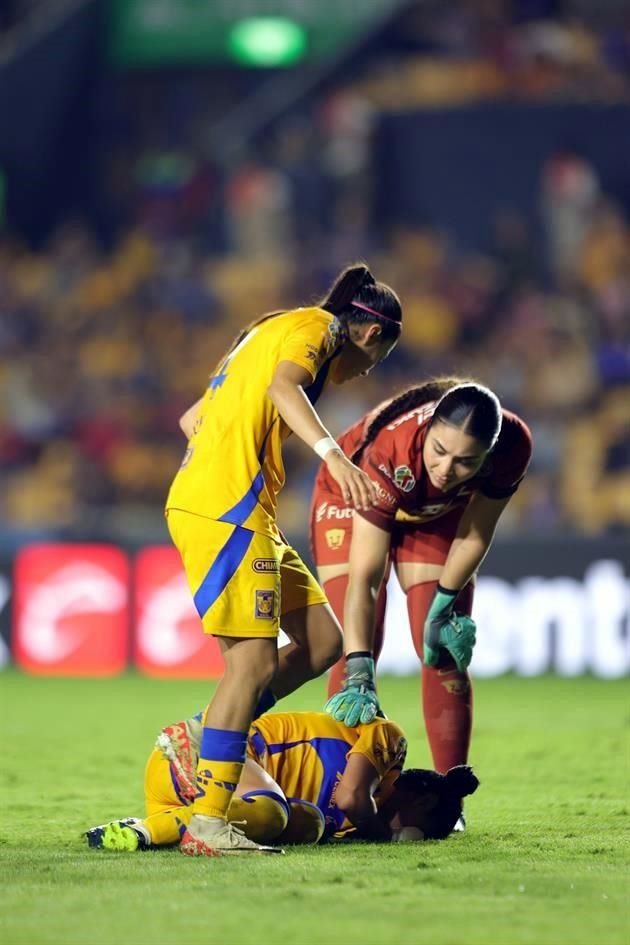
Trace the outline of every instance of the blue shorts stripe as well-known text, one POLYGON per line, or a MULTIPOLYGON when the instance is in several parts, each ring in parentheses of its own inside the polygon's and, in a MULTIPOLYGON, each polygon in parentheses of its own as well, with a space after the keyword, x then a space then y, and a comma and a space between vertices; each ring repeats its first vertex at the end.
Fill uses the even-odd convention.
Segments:
POLYGON ((221 549, 194 596, 194 603, 199 614, 202 618, 222 593, 239 566, 245 555, 254 536, 254 532, 237 526, 226 543, 221 549))

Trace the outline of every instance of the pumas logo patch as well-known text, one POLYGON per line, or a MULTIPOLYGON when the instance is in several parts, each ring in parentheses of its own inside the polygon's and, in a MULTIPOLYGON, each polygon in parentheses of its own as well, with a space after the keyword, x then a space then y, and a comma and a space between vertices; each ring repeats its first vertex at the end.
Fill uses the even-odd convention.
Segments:
POLYGON ((273 590, 255 590, 255 618, 272 620, 276 615, 276 592, 273 590))
POLYGON ((394 474, 394 482, 400 490, 406 493, 410 492, 414 488, 416 481, 410 468, 406 465, 395 467, 394 474))
POLYGON ((330 529, 325 532, 325 537, 328 547, 332 550, 337 550, 342 547, 345 539, 345 531, 342 529, 330 529))

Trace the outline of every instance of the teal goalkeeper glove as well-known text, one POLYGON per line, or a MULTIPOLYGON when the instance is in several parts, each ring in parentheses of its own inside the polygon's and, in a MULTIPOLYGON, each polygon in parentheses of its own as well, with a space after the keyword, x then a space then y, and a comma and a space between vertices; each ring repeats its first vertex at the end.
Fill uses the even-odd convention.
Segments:
POLYGON ((375 673, 375 667, 374 660, 368 652, 348 654, 346 658, 346 668, 344 681, 342 689, 328 700, 325 706, 325 711, 337 721, 341 722, 351 727, 372 722, 377 715, 382 715, 376 694, 374 677, 375 673))
POLYGON ((460 672, 466 669, 470 663, 476 638, 476 625, 471 617, 455 613, 454 604, 459 591, 447 590, 438 584, 425 622, 424 633, 423 662, 432 667, 438 665, 440 648, 447 649, 460 672))

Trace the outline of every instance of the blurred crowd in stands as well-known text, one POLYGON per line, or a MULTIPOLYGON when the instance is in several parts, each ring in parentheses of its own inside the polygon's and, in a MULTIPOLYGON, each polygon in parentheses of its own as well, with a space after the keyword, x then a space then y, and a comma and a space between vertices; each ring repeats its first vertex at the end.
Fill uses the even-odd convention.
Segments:
MULTIPOLYGON (((367 409, 409 384, 444 373, 475 377, 490 386, 533 427, 535 450, 529 476, 505 515, 504 530, 541 534, 556 531, 600 533, 630 529, 630 209, 611 199, 595 168, 577 152, 558 150, 541 166, 537 230, 522 213, 507 205, 494 221, 495 245, 472 252, 438 229, 400 225, 381 233, 370 216, 371 131, 382 110, 431 104, 440 107, 480 98, 630 102, 630 46, 628 22, 611 26, 548 17, 553 3, 519 4, 542 9, 541 15, 506 24, 498 15, 505 3, 418 4, 388 28, 381 56, 312 100, 309 112, 274 125, 273 131, 227 166, 212 157, 202 96, 171 97, 164 106, 141 111, 151 96, 151 79, 138 80, 127 90, 140 120, 132 135, 120 134, 108 168, 108 199, 115 210, 116 238, 105 246, 86 221, 68 220, 41 250, 30 250, 7 232, 0 241, 0 482, 6 543, 36 536, 114 538, 132 543, 166 537, 160 511, 185 447, 177 418, 200 395, 219 357, 243 324, 265 311, 312 303, 343 265, 365 257, 377 278, 391 284, 403 300, 404 340, 385 366, 322 402, 322 416, 337 434, 367 409)), ((281 506, 281 524, 292 540, 303 544, 315 459, 295 442, 287 450, 288 485, 281 506)))

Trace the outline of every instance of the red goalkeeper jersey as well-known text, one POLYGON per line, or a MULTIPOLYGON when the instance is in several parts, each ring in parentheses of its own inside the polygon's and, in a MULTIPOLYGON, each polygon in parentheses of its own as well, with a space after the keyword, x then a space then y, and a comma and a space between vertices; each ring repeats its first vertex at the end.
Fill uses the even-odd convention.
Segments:
MULTIPOLYGON (((445 493, 433 486, 425 469, 422 456, 424 441, 437 401, 423 404, 402 414, 380 430, 363 452, 359 464, 376 485, 378 498, 374 508, 356 512, 383 529, 391 529, 394 523, 422 524, 438 518, 457 508, 464 509, 473 494, 478 493, 493 499, 506 499, 516 491, 525 474, 531 456, 532 442, 529 427, 515 414, 503 409, 503 422, 498 440, 483 466, 475 476, 445 493)), ((387 405, 386 401, 348 429, 338 440, 345 454, 352 457, 364 439, 371 420, 387 405)), ((315 485, 316 495, 320 490, 338 498, 338 506, 345 506, 339 488, 323 463, 318 472, 315 485)))

